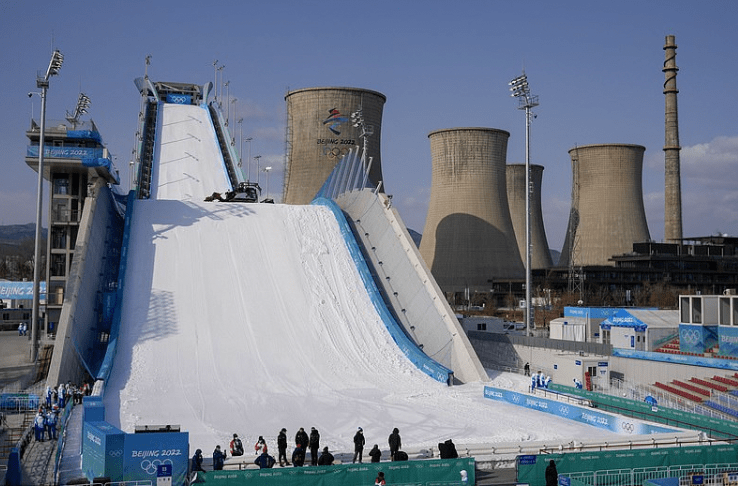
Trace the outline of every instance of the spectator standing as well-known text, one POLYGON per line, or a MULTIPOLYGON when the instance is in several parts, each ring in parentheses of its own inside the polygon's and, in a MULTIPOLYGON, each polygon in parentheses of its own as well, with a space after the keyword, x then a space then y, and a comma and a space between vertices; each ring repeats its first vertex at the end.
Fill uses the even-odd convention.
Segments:
POLYGON ((226 456, 224 452, 222 452, 220 445, 217 445, 213 453, 213 470, 223 470, 224 463, 226 456))
POLYGON ((550 462, 545 471, 545 480, 546 486, 557 486, 558 482, 558 474, 556 466, 554 460, 550 460, 550 462))
POLYGON ((287 459, 286 455, 287 445, 286 428, 282 428, 279 434, 277 439, 278 449, 278 458, 279 462, 282 467, 286 464, 288 467, 290 464, 287 459))
POLYGON ((529 362, 526 362, 524 366, 524 372, 525 376, 530 376, 530 366, 529 362))
POLYGON ((370 450, 369 454, 371 458, 371 463, 376 463, 380 462, 381 456, 381 451, 378 446, 378 444, 375 444, 373 448, 370 450))
POLYGON ((243 456, 244 450, 242 442, 236 433, 234 433, 233 438, 230 442, 230 450, 232 456, 243 456))
POLYGON ((308 435, 305 431, 301 426, 296 434, 295 438, 295 442, 296 446, 300 445, 305 449, 307 448, 309 443, 309 439, 308 435))
POLYGON ((47 434, 50 440, 57 440, 57 427, 58 417, 57 413, 53 410, 49 409, 46 414, 45 418, 46 424, 47 434))
POLYGON ((389 435, 388 440, 389 445, 390 449, 390 457, 391 461, 395 461, 395 454, 401 447, 401 439, 398 428, 394 428, 392 434, 389 435))
POLYGON ((333 465, 334 460, 334 456, 330 453, 328 447, 324 447, 324 448, 317 462, 317 465, 322 466, 326 466, 333 465))
POLYGON ((353 438, 354 446, 354 450, 353 463, 355 463, 358 459, 359 463, 362 463, 363 450, 365 443, 365 438, 363 434, 363 429, 359 426, 357 431, 353 438))
POLYGON ((191 468, 191 472, 204 471, 202 467, 203 458, 201 449, 197 449, 194 454, 192 458, 191 468))
POLYGON ((40 408, 34 419, 34 426, 35 440, 43 442, 44 440, 45 428, 46 420, 41 409, 40 408))
POLYGON ((312 426, 311 431, 309 438, 309 445, 311 456, 311 465, 315 466, 318 465, 318 453, 320 442, 320 435, 316 428, 312 426))

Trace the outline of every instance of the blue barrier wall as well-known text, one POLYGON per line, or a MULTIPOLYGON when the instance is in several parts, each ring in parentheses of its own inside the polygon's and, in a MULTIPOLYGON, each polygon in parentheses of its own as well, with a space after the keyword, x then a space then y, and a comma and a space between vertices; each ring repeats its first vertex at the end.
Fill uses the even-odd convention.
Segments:
POLYGON ((405 334, 400 326, 395 320, 387 308, 375 283, 354 236, 343 213, 336 203, 326 198, 317 198, 311 204, 326 206, 333 212, 340 227, 342 235, 377 312, 399 348, 415 366, 436 380, 445 383, 451 382, 453 372, 424 354, 405 334))
POLYGON ((702 356, 696 356, 672 354, 653 352, 639 351, 621 348, 613 348, 612 352, 612 356, 627 358, 673 363, 727 370, 738 371, 738 361, 731 359, 713 358, 702 356))
POLYGON ((485 386, 484 391, 485 398, 509 403, 515 405, 543 412, 621 434, 630 435, 641 435, 657 433, 668 433, 679 432, 678 429, 663 427, 640 421, 632 418, 624 417, 598 411, 593 409, 511 391, 485 386))
POLYGON ((117 293, 116 300, 117 304, 114 311, 108 344, 106 352, 96 378, 104 381, 107 380, 112 368, 114 358, 117 351, 117 342, 119 334, 121 314, 121 305, 124 289, 125 291, 125 277, 128 260, 128 256, 131 226, 136 198, 135 191, 130 191, 128 195, 127 208, 125 216, 118 276, 117 293))

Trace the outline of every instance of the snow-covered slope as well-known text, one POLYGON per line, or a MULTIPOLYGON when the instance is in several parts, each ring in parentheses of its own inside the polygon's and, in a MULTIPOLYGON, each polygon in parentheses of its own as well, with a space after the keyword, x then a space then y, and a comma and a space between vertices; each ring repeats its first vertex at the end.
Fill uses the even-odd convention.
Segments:
MULTIPOLYGON (((503 442, 608 435, 603 431, 484 399, 482 382, 447 388, 419 371, 400 353, 373 308, 331 212, 326 207, 206 202, 201 198, 214 188, 201 189, 194 180, 213 185, 222 183, 210 172, 218 170, 217 148, 205 143, 186 150, 194 156, 179 159, 173 154, 161 159, 157 199, 135 201, 118 351, 105 394, 107 421, 131 433, 136 425, 177 424, 190 433, 190 445, 210 452, 216 444, 225 446, 234 432, 252 443, 262 434, 276 451, 276 433, 285 426, 291 438, 299 427, 317 427, 325 444, 334 450, 350 451, 356 427, 363 427, 369 446, 375 443, 386 449, 387 436, 395 426, 401 430, 404 448, 428 447, 450 437, 459 442, 503 442), (176 179, 171 185, 164 177, 176 179)), ((176 107, 181 123, 170 122, 165 109, 164 126, 174 127, 167 136, 176 142, 192 131, 189 120, 195 107, 176 107)), ((492 386, 524 389, 528 381, 514 375, 493 380, 492 386)), ((172 146, 165 137, 160 146, 172 146)))

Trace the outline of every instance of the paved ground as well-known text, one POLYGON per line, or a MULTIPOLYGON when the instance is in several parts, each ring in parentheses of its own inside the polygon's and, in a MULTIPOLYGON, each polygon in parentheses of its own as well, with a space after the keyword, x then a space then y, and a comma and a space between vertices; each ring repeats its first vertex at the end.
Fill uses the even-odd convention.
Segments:
POLYGON ((30 336, 19 336, 17 331, 4 331, 0 333, 0 387, 19 380, 31 374, 34 366, 30 359, 31 355, 30 336))

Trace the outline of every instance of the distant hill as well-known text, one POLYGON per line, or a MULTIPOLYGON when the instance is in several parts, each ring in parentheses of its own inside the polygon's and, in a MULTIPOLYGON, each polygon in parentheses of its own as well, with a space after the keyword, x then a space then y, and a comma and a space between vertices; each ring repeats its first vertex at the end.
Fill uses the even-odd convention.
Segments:
MULTIPOLYGON (((26 223, 28 224, 14 225, 0 225, 0 245, 16 246, 25 240, 35 240, 35 223, 26 223)), ((42 238, 47 238, 47 229, 42 227, 42 238)))

